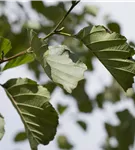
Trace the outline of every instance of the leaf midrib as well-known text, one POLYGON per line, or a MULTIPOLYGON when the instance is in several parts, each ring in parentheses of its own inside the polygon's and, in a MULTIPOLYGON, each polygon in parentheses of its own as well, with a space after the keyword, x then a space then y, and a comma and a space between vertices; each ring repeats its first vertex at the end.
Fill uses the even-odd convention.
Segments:
POLYGON ((31 131, 28 126, 25 122, 25 120, 21 113, 21 112, 18 108, 16 103, 12 96, 8 91, 8 90, 4 88, 7 94, 11 99, 12 104, 14 105, 20 115, 21 118, 24 124, 32 135, 37 143, 39 144, 40 143, 35 137, 35 136, 31 131))
POLYGON ((21 84, 15 84, 11 86, 8 88, 7 89, 7 90, 11 89, 15 87, 26 85, 36 85, 38 84, 30 83, 21 83, 23 84, 19 83, 21 84))
POLYGON ((114 39, 108 40, 104 39, 106 40, 102 40, 93 42, 87 44, 86 42, 82 40, 85 44, 87 46, 88 46, 100 43, 109 42, 114 42, 115 41, 120 42, 124 42, 125 40, 118 39, 114 39))

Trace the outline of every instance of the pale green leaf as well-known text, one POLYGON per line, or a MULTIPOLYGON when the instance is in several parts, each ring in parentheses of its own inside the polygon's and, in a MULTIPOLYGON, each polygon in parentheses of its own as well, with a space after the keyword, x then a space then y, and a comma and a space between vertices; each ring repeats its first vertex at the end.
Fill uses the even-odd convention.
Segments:
POLYGON ((76 88, 78 81, 82 80, 84 77, 83 75, 85 70, 87 69, 86 65, 79 61, 75 62, 69 57, 70 53, 69 49, 65 46, 63 45, 59 45, 57 46, 50 46, 48 51, 45 53, 43 57, 44 61, 43 67, 50 78, 56 83, 63 86, 63 87, 67 92, 71 93, 74 88, 76 88))
POLYGON ((132 55, 135 53, 133 48, 128 45, 126 41, 127 41, 127 39, 119 34, 114 32, 110 32, 109 30, 102 26, 94 26, 93 28, 89 27, 87 27, 81 30, 76 36, 76 37, 84 43, 90 50, 102 63, 114 77, 117 81, 122 87, 125 91, 132 86, 133 80, 134 74, 135 76, 135 61, 132 59, 132 55))
POLYGON ((5 132, 5 131, 4 127, 5 123, 3 116, 0 114, 0 140, 1 140, 5 132))
POLYGON ((17 79, 12 79, 6 82, 3 86, 9 98, 14 106, 17 110, 25 126, 27 136, 28 136, 32 150, 37 150, 37 146, 40 144, 44 144, 45 145, 49 143, 54 137, 56 133, 56 128, 58 124, 58 116, 55 110, 49 102, 50 98, 50 95, 46 88, 37 84, 36 82, 26 78, 25 79, 19 78, 17 79))
POLYGON ((34 37, 32 39, 31 46, 36 56, 36 59, 40 62, 46 73, 53 81, 64 88, 67 92, 71 93, 74 88, 76 88, 78 81, 82 80, 84 77, 83 75, 85 70, 87 69, 86 65, 79 61, 75 62, 70 58, 71 52, 65 45, 51 46, 50 46, 48 50, 48 47, 46 43, 40 39, 39 39, 37 35, 33 32, 33 35, 35 35, 30 37, 34 37))
POLYGON ((76 88, 78 81, 82 80, 84 77, 84 72, 87 68, 86 65, 79 61, 75 62, 73 62, 73 61, 69 56, 71 53, 69 49, 65 46, 63 45, 59 45, 57 46, 51 46, 50 45, 49 50, 46 51, 43 57, 42 65, 45 70, 45 71, 50 78, 56 83, 62 86, 67 92, 71 93, 74 88, 76 88))
POLYGON ((84 8, 85 12, 93 16, 97 16, 98 12, 99 12, 99 8, 98 7, 93 5, 94 6, 90 5, 86 5, 84 8))
POLYGON ((5 66, 4 65, 3 71, 9 69, 22 65, 28 63, 32 62, 34 59, 34 58, 33 54, 27 53, 26 54, 16 58, 9 61, 8 62, 5 66))
POLYGON ((11 48, 12 48, 11 43, 8 39, 1 37, 0 38, 0 60, 2 57, 2 55, 5 56, 11 48), (2 54, 2 53, 3 53, 3 54, 2 54))

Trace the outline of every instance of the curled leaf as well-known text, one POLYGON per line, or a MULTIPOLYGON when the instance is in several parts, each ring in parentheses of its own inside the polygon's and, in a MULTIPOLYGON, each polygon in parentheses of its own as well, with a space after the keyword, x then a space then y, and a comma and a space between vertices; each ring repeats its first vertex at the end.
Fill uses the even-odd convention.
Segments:
POLYGON ((34 32, 31 43, 31 46, 35 54, 36 58, 40 63, 44 69, 47 75, 56 83, 61 86, 69 93, 71 93, 74 88, 76 88, 77 85, 80 80, 84 79, 84 72, 87 68, 85 64, 79 61, 74 61, 73 57, 70 57, 72 54, 70 50, 65 45, 51 46, 48 48, 47 44, 45 42, 38 38, 38 37, 34 32))
POLYGON ((71 52, 70 51, 65 45, 60 45, 56 46, 50 46, 48 52, 47 50, 43 57, 44 61, 42 65, 49 77, 56 83, 62 86, 67 92, 71 93, 74 88, 76 88, 78 81, 84 79, 84 72, 87 68, 86 65, 79 61, 75 62, 69 56, 71 52))

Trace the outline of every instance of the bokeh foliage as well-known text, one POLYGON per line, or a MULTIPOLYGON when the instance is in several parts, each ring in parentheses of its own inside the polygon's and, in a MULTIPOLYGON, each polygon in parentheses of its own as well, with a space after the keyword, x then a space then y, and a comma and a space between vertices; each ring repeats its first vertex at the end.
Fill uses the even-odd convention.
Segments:
MULTIPOLYGON (((0 35, 11 40, 12 44, 12 51, 6 54, 7 57, 11 56, 20 52, 29 47, 30 43, 28 43, 29 39, 27 32, 28 28, 33 28, 40 36, 44 36, 50 32, 59 20, 67 10, 67 8, 70 4, 70 2, 59 2, 53 5, 51 5, 41 1, 32 1, 27 3, 30 6, 30 10, 27 10, 24 3, 20 2, 13 2, 10 4, 17 9, 19 13, 14 13, 15 19, 10 19, 11 9, 7 15, 4 10, 8 9, 7 8, 7 2, 0 2, 1 13, 0 18, 0 35), (33 13, 36 15, 35 19, 31 13, 33 13)), ((122 100, 123 97, 126 97, 125 94, 115 80, 112 80, 112 83, 106 87, 104 87, 103 91, 97 94, 94 98, 90 98, 86 90, 87 79, 79 82, 79 84, 77 88, 73 90, 72 94, 69 96, 64 90, 63 93, 66 97, 75 101, 78 110, 77 114, 85 114, 89 115, 97 108, 104 110, 104 106, 108 101, 114 105, 122 100)), ((129 112, 130 111, 126 109, 119 112, 115 112, 120 122, 119 125, 113 125, 107 122, 106 121, 104 125, 107 135, 106 139, 102 146, 103 150, 129 150, 129 147, 133 145, 134 141, 135 125, 135 117, 129 112), (110 140, 112 137, 116 139, 117 143, 114 148, 110 143, 110 140)), ((64 31, 69 33, 74 34, 83 26, 90 25, 94 25, 94 21, 98 18, 96 18, 99 12, 100 13, 99 9, 95 6, 89 6, 85 7, 81 7, 81 11, 77 12, 78 11, 72 11, 65 21, 63 25, 64 27, 64 31), (92 23, 88 18, 88 17, 92 18, 92 23)), ((95 68, 92 63, 95 58, 91 52, 81 43, 78 40, 67 37, 57 36, 55 35, 53 39, 49 39, 49 44, 65 44, 79 56, 83 62, 87 65, 89 73, 93 72, 95 68)), ((67 135, 59 135, 56 140, 60 149, 74 149, 74 144, 70 143, 70 139, 65 136, 67 135)), ((41 75, 43 71, 36 61, 30 63, 26 66, 29 70, 33 72, 36 78, 40 81, 41 75)), ((111 30, 120 33, 121 29, 120 25, 116 22, 110 19, 103 22, 111 30)), ((42 83, 51 93, 55 92, 57 87, 51 80, 42 83)), ((62 115, 69 109, 70 105, 64 105, 59 102, 57 105, 58 112, 62 115)), ((89 124, 82 120, 78 120, 74 117, 75 122, 77 127, 79 125, 85 132, 89 124)), ((21 132, 15 135, 17 136, 14 139, 15 142, 22 141, 25 139, 25 133, 21 132)), ((130 99, 135 100, 134 92, 130 95, 130 99)))

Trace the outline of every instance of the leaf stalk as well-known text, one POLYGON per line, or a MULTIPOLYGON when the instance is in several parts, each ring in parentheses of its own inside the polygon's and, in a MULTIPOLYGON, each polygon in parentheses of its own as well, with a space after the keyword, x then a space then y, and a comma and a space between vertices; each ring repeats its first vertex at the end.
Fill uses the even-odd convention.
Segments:
POLYGON ((31 48, 30 46, 27 50, 20 52, 17 54, 8 58, 6 58, 0 59, 0 64, 2 64, 3 63, 11 60, 21 56, 27 53, 32 52, 31 50, 30 52, 31 48))
MULTIPOLYGON (((55 34, 59 34, 67 36, 72 36, 69 34, 61 32, 61 30, 58 30, 61 25, 65 20, 69 14, 73 9, 80 1, 80 0, 77 1, 72 1, 72 4, 70 8, 67 12, 63 17, 52 31, 44 38, 43 37, 44 40, 55 34)), ((63 29, 63 28, 62 27, 62 29, 63 29)))

